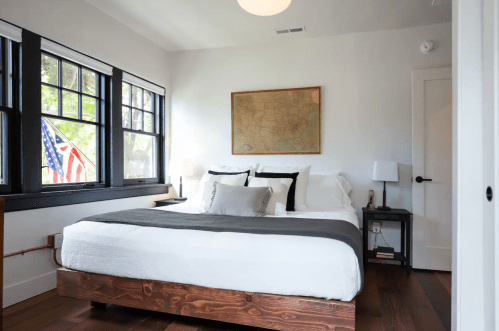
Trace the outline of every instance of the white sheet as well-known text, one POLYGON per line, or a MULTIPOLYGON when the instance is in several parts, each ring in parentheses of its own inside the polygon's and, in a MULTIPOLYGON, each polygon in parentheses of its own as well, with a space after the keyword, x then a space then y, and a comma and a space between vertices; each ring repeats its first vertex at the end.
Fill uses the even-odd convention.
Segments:
MULTIPOLYGON (((268 235, 169 229, 91 222, 80 222, 64 228, 64 238, 62 250, 62 266, 75 270, 141 279, 151 279, 225 289, 285 295, 297 295, 349 301, 354 297, 360 288, 360 275, 358 261, 351 247, 340 241, 324 238, 278 235, 268 235)), ((343 219, 358 226, 358 217, 350 208, 346 207, 330 211, 313 212, 313 211, 288 213, 285 217, 332 219, 343 219)), ((199 207, 193 204, 185 203, 159 208, 166 210, 196 213, 199 207)), ((269 216, 269 222, 279 222, 279 216, 269 216)))

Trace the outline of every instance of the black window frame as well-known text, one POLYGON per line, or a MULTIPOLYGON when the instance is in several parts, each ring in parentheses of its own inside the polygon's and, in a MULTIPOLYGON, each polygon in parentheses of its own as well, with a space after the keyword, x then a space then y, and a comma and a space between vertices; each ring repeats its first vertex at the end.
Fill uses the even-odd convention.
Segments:
POLYGON ((6 180, 0 183, 0 194, 11 193, 13 190, 15 180, 13 178, 15 173, 14 169, 16 165, 15 158, 16 146, 14 142, 16 141, 14 133, 15 131, 16 119, 19 109, 19 104, 20 86, 19 82, 20 44, 0 35, 0 50, 1 54, 0 69, 1 77, 2 81, 0 95, 0 111, 4 115, 0 118, 1 134, 1 141, 3 154, 0 158, 1 166, 1 178, 6 180))
MULTIPOLYGON (((67 205, 167 193, 171 184, 165 184, 165 124, 167 119, 164 115, 164 96, 157 101, 158 112, 155 118, 156 133, 160 135, 157 139, 157 168, 158 175, 154 182, 129 182, 124 180, 123 146, 122 109, 121 95, 123 70, 96 59, 112 68, 112 75, 100 73, 99 86, 100 99, 99 108, 100 129, 98 134, 101 146, 100 161, 100 183, 74 183, 47 185, 42 185, 42 174, 41 170, 42 154, 41 118, 48 115, 42 113, 41 91, 42 87, 41 74, 41 52, 53 57, 59 57, 51 52, 42 51, 41 35, 22 28, 22 43, 13 42, 13 50, 19 56, 13 62, 12 114, 8 115, 8 182, 10 187, 5 190, 0 184, 0 197, 6 200, 6 212, 67 205)), ((69 59, 61 58, 63 62, 75 63, 69 59)), ((93 70, 84 65, 85 69, 96 72, 99 70, 93 70)), ((62 120, 72 120, 63 116, 62 120)))
MULTIPOLYGON (((49 52, 42 50, 40 55, 51 57, 57 60, 58 66, 57 85, 55 85, 41 81, 41 88, 44 86, 57 89, 58 99, 58 115, 54 115, 45 113, 40 109, 42 118, 45 117, 60 120, 64 120, 83 124, 94 125, 96 129, 96 181, 91 181, 70 183, 42 184, 42 191, 67 190, 72 190, 92 187, 97 188, 101 188, 105 187, 105 168, 103 164, 105 164, 105 137, 102 133, 105 123, 105 97, 106 93, 105 74, 104 74, 86 66, 49 52), (69 64, 78 68, 78 86, 77 91, 63 87, 62 67, 64 63, 69 64), (77 94, 78 98, 78 119, 67 117, 64 116, 63 102, 63 91, 77 94), (92 72, 96 74, 98 85, 96 88, 97 95, 91 95, 83 92, 82 79, 82 75, 83 69, 92 72), (82 112, 84 96, 95 99, 96 107, 96 121, 94 122, 81 119, 83 116, 82 112)), ((41 171, 44 171, 45 167, 41 166, 41 171)))
MULTIPOLYGON (((161 134, 160 125, 160 118, 159 114, 163 108, 161 107, 164 103, 164 97, 144 87, 126 81, 122 81, 121 90, 122 91, 124 83, 130 85, 129 92, 130 105, 127 105, 121 102, 122 109, 126 107, 129 109, 128 120, 131 128, 125 128, 122 123, 123 137, 123 150, 126 150, 124 145, 125 141, 124 134, 128 133, 146 135, 155 137, 156 140, 154 154, 155 160, 152 161, 155 163, 155 170, 156 176, 149 178, 125 178, 125 174, 123 169, 123 178, 125 184, 147 184, 160 182, 160 177, 161 155, 160 150, 161 140, 164 140, 164 135, 161 134), (142 89, 142 108, 133 107, 133 86, 142 89), (133 129, 133 109, 142 112, 142 122, 141 129, 133 129), (144 119, 144 113, 148 113, 153 115, 153 132, 144 131, 145 122, 144 119), (151 111, 144 110, 145 98, 145 91, 152 93, 151 102, 151 111)), ((124 161, 123 163, 123 168, 125 167, 124 161)))

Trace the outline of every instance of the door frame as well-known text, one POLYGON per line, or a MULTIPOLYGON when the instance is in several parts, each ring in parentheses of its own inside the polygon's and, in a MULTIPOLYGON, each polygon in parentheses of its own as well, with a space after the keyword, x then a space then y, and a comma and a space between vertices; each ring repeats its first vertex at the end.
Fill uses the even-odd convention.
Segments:
MULTIPOLYGON (((424 138, 425 134, 425 106, 424 102, 425 84, 426 81, 439 80, 447 79, 452 80, 452 67, 445 67, 443 68, 435 68, 412 71, 412 87, 413 91, 412 96, 412 169, 413 179, 417 176, 421 176, 425 177, 425 142, 424 138)), ((424 218, 425 204, 425 183, 417 184, 413 181, 412 189, 413 221, 413 239, 416 228, 415 225, 419 218, 424 218), (423 212, 423 214, 418 213, 418 211, 423 212)), ((411 254, 412 259, 411 264, 414 268, 414 261, 417 256, 417 248, 413 241, 413 245, 411 245, 413 251, 411 254)))
POLYGON ((495 330, 499 325, 499 174, 499 43, 499 0, 453 0, 453 174, 453 263, 452 286, 452 331, 474 330, 495 330), (488 186, 492 187, 494 196, 491 202, 487 201, 485 192, 488 186))

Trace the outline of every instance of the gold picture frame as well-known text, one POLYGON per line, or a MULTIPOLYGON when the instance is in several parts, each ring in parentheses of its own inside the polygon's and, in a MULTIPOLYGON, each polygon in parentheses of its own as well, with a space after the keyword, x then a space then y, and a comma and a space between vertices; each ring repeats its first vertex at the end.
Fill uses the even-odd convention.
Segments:
POLYGON ((231 93, 232 145, 232 155, 263 155, 304 154, 321 154, 321 86, 310 87, 254 91, 236 92, 231 93))

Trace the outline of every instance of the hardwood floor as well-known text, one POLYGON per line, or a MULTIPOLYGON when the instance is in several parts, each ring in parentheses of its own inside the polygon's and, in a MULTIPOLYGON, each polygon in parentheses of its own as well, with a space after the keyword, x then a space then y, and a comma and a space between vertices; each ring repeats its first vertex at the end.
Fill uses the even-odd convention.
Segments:
POLYGON ((356 300, 356 330, 382 330, 387 331, 404 330, 427 330, 442 331, 451 329, 451 274, 447 272, 440 272, 416 270, 412 270, 410 276, 406 275, 402 267, 393 265, 369 264, 365 274, 364 288, 356 300))
MULTIPOLYGON (((401 330, 433 330, 437 331, 450 330, 451 310, 451 273, 413 270, 408 277, 401 266, 370 264, 365 273, 364 287, 356 302, 356 330, 390 331, 401 330)), ((59 297, 52 291, 22 303, 4 309, 4 331, 114 331, 168 331, 265 330, 225 323, 209 321, 116 306, 109 306, 103 313, 91 308, 89 302, 75 299, 59 297)))

